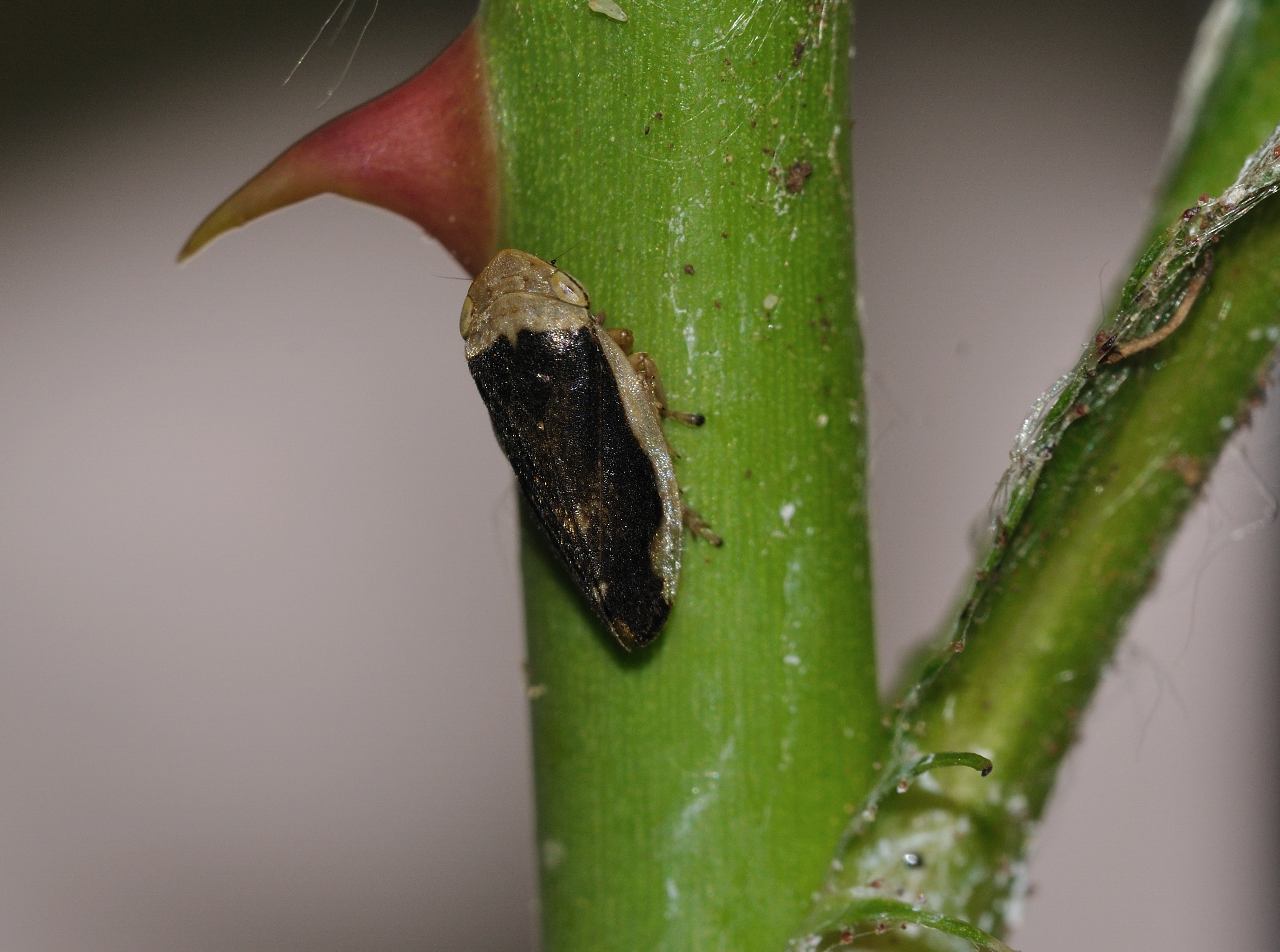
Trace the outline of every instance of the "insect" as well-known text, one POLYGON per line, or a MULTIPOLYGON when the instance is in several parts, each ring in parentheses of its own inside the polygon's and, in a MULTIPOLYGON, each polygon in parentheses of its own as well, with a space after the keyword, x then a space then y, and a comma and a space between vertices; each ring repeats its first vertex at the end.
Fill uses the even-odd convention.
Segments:
POLYGON ((622 328, 604 329, 602 318, 591 314, 587 292, 576 280, 551 263, 518 249, 501 250, 472 282, 461 311, 460 329, 470 370, 491 417, 494 432, 515 473, 525 499, 585 598, 626 651, 651 643, 667 620, 679 579, 683 526, 717 546, 721 540, 683 503, 662 422, 666 416, 696 427, 705 421, 701 415, 668 410, 654 364, 646 353, 632 353, 632 333, 622 328))

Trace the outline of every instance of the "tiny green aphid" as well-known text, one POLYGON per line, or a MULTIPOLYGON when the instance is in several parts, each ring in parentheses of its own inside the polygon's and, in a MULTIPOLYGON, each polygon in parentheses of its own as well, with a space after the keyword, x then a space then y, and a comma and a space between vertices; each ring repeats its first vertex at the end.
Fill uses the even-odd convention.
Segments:
POLYGON ((630 331, 604 328, 601 319, 591 314, 588 295, 576 280, 552 264, 524 251, 508 249, 499 252, 472 282, 461 312, 460 326, 470 370, 491 417, 494 432, 515 473, 526 501, 588 602, 626 651, 652 642, 667 620, 680 575, 683 524, 718 546, 720 540, 682 501, 661 419, 671 417, 691 425, 702 425, 703 416, 668 410, 654 364, 646 353, 632 353, 630 331))

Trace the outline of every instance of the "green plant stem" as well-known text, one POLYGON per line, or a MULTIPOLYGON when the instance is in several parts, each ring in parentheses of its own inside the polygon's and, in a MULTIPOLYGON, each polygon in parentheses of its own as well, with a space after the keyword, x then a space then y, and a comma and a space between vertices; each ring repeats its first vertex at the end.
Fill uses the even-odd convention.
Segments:
POLYGON ((685 496, 726 540, 721 550, 686 538, 684 570, 672 620, 656 645, 624 657, 590 615, 537 534, 526 527, 523 551, 544 939, 547 950, 771 950, 781 948, 820 883, 850 806, 867 787, 881 736, 874 673, 866 525, 861 347, 855 320, 847 75, 851 17, 847 3, 622 0, 630 21, 622 24, 590 11, 585 0, 490 0, 481 13, 504 177, 502 241, 559 261, 584 284, 609 325, 633 328, 638 347, 655 355, 672 406, 706 413, 703 430, 667 426, 685 496))
MULTIPOLYGON (((1099 401, 1063 433, 1022 517, 976 584, 957 633, 964 649, 939 671, 909 714, 903 746, 913 751, 972 750, 991 758, 996 770, 985 780, 968 771, 941 771, 900 795, 888 794, 852 845, 815 918, 819 926, 838 920, 867 886, 925 896, 928 909, 966 919, 999 935, 1019 897, 1027 836, 1044 808, 1061 760, 1075 738, 1077 724, 1135 604, 1150 586, 1163 551, 1231 433, 1247 420, 1273 363, 1280 330, 1280 208, 1272 198, 1227 232, 1215 250, 1216 266, 1185 324, 1159 346, 1098 371, 1098 393, 1110 375, 1126 374, 1114 396, 1099 401), (901 862, 910 851, 918 863, 901 862)), ((1245 3, 1160 206, 1156 225, 1163 228, 1202 193, 1221 191, 1280 120, 1280 2, 1245 3)))

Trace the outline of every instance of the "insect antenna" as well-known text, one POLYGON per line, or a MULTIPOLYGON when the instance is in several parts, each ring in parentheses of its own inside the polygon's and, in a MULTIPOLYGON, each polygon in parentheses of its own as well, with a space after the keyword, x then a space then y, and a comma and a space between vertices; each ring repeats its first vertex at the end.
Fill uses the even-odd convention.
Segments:
POLYGON ((573 243, 556 255, 546 260, 554 267, 558 267, 558 260, 570 254, 585 243, 588 239, 584 237, 573 243))

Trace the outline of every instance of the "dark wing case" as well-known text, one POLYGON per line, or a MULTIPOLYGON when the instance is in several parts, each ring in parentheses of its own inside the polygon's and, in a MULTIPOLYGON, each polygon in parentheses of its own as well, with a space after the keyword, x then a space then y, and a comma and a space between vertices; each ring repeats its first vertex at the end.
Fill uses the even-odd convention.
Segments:
POLYGON ((588 601, 627 650, 653 641, 671 609, 663 594, 663 582, 653 562, 651 545, 661 526, 663 508, 655 469, 628 423, 619 390, 593 327, 572 330, 520 331, 514 348, 505 336, 467 362, 491 417, 495 433, 539 522, 588 601))

